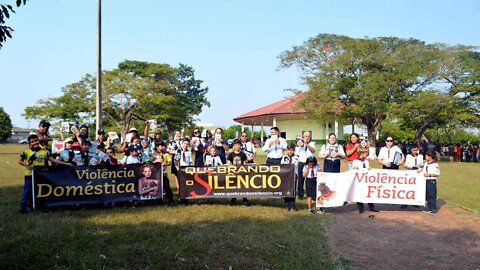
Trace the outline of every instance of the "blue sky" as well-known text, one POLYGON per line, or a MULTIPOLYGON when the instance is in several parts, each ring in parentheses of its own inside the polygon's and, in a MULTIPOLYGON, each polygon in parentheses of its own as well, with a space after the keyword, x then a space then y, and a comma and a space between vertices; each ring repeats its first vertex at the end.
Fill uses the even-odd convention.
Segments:
MULTIPOLYGON (((176 66, 181 62, 195 68, 197 79, 201 79, 209 89, 207 96, 212 105, 199 115, 200 121, 221 126, 231 126, 236 116, 280 100, 289 95, 284 89, 305 89, 299 79, 299 73, 294 69, 277 71, 279 54, 321 33, 331 33, 357 37, 395 36, 405 38, 416 38, 431 43, 436 42, 480 46, 480 1, 430 1, 407 0, 397 1, 337 1, 291 0, 261 1, 257 0, 231 1, 210 0, 170 1, 144 0, 133 1, 115 0, 102 0, 103 69, 113 69, 124 59, 164 63, 176 66)), ((21 117, 24 108, 43 98, 60 96, 62 87, 79 80, 87 73, 96 73, 96 0, 73 1, 29 0, 25 6, 21 6, 6 23, 15 30, 13 38, 8 40, 0 51, 0 86, 4 97, 0 104, 10 116, 15 127, 34 127, 39 123, 35 121, 29 123, 21 117)), ((14 3, 14 0, 4 0, 3 3, 14 3)))

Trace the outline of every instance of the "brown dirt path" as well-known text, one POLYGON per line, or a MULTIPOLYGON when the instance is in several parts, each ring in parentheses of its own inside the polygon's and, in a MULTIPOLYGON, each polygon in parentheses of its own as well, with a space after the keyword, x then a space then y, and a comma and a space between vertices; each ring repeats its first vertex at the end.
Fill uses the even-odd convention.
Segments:
POLYGON ((359 215, 355 204, 329 210, 332 220, 327 226, 327 231, 338 268, 352 269, 480 269, 480 215, 439 201, 440 206, 438 214, 434 216, 420 212, 423 208, 414 208, 400 209, 398 205, 376 205, 381 213, 374 213, 368 211, 359 215), (368 217, 373 214, 374 218, 368 217))

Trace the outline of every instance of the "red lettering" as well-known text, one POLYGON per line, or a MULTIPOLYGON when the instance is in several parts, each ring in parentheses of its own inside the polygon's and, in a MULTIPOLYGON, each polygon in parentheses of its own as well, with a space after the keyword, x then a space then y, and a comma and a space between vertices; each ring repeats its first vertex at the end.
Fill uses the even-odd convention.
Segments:
MULTIPOLYGON (((201 179, 198 174, 203 172, 197 172, 196 172, 194 176, 194 180, 201 185, 206 189, 206 192, 203 194, 198 194, 194 191, 190 192, 190 195, 193 197, 204 197, 210 194, 212 189, 211 188, 209 184, 201 179)), ((210 170, 206 170, 205 172, 209 175, 213 174, 212 173, 210 170)))

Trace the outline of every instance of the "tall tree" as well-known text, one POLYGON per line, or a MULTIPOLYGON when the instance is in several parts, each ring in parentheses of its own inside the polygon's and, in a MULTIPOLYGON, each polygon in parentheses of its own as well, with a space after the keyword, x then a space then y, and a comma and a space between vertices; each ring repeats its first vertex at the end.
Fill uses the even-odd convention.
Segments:
POLYGON ((58 97, 51 97, 37 101, 37 105, 25 107, 23 115, 27 119, 48 119, 53 122, 57 122, 73 120, 81 122, 92 122, 94 115, 94 101, 95 77, 88 74, 78 82, 70 84, 62 88, 62 95, 58 97))
MULTIPOLYGON (((169 131, 191 124, 204 106, 210 106, 205 96, 209 88, 201 87, 202 81, 195 79, 193 68, 181 64, 177 69, 166 64, 162 64, 134 61, 126 61, 119 64, 119 68, 114 70, 104 72, 102 81, 103 95, 102 105, 106 122, 118 128, 123 136, 131 126, 133 122, 142 122, 149 119, 156 119, 159 125, 164 127, 169 131)), ((80 81, 69 85, 62 89, 63 96, 39 100, 36 106, 30 106, 26 108, 23 115, 29 119, 47 118, 60 121, 69 120, 77 120, 83 122, 93 122, 94 110, 95 76, 88 74, 80 81)))
POLYGON ((332 118, 343 120, 355 118, 360 119, 367 128, 370 143, 374 146, 376 135, 380 131, 382 121, 391 113, 394 105, 404 103, 412 93, 422 90, 437 78, 439 67, 438 58, 439 50, 433 45, 428 45, 421 41, 413 39, 402 39, 393 37, 365 38, 354 39, 349 37, 329 34, 320 34, 303 44, 283 53, 279 56, 281 61, 280 67, 285 68, 293 66, 298 67, 302 74, 302 78, 308 87, 308 92, 300 103, 310 117, 317 117, 325 119, 332 118))
POLYGON ((0 107, 0 141, 2 141, 10 137, 12 133, 12 125, 10 117, 4 110, 3 107, 0 107))
MULTIPOLYGON (((4 43, 7 39, 8 38, 12 38, 12 33, 14 30, 10 27, 4 24, 7 22, 4 20, 10 18, 11 13, 15 13, 15 11, 12 5, 6 4, 0 4, 0 50, 2 47, 2 43, 4 43)), ((25 5, 27 0, 16 0, 16 7, 20 7, 21 4, 25 5)))
POLYGON ((148 115, 162 122, 169 132, 182 127, 193 124, 196 115, 200 114, 204 106, 210 107, 210 104, 206 97, 208 91, 208 87, 201 87, 203 81, 195 79, 194 69, 188 65, 180 64, 178 68, 174 68, 166 64, 161 64, 127 60, 119 64, 119 69, 123 70, 139 77, 146 78, 153 81, 152 88, 148 91, 157 93, 161 106, 152 106, 150 98, 142 100, 141 115, 148 115))

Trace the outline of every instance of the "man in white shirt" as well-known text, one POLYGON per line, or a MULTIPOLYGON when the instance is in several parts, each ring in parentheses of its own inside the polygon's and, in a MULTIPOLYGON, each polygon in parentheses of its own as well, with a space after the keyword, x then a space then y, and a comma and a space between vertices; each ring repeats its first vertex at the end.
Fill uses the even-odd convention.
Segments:
POLYGON ((248 140, 248 136, 247 132, 243 131, 241 134, 241 141, 240 139, 241 145, 241 151, 245 153, 247 157, 247 161, 244 163, 254 163, 254 159, 256 155, 256 150, 254 144, 248 140))
POLYGON ((303 140, 299 140, 297 143, 298 165, 298 184, 297 189, 298 199, 304 199, 304 185, 303 168, 308 157, 313 156, 316 150, 315 143, 311 139, 311 132, 306 130, 303 134, 303 140))
POLYGON ((269 165, 276 165, 281 163, 281 160, 283 156, 283 152, 287 149, 287 143, 285 139, 280 137, 279 134, 280 133, 278 128, 273 126, 270 130, 270 135, 271 135, 269 139, 267 139, 263 147, 263 151, 268 154, 267 155, 267 159, 266 164, 269 165))
POLYGON ((390 135, 386 140, 386 146, 381 148, 381 149, 378 156, 377 161, 379 164, 383 165, 383 169, 393 169, 398 170, 400 165, 404 162, 405 158, 400 148, 393 143, 393 139, 390 135))

